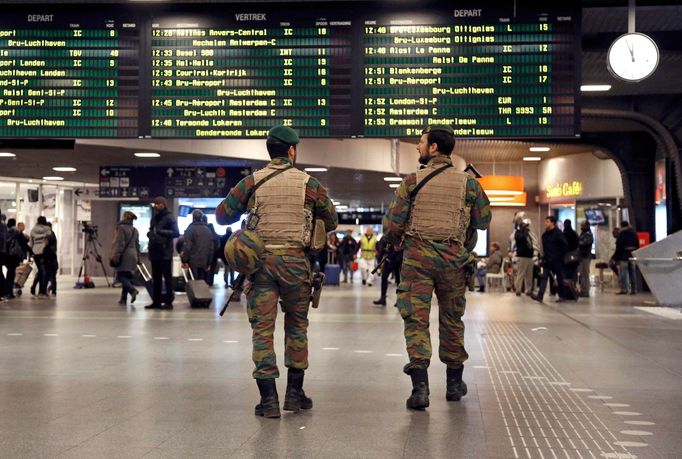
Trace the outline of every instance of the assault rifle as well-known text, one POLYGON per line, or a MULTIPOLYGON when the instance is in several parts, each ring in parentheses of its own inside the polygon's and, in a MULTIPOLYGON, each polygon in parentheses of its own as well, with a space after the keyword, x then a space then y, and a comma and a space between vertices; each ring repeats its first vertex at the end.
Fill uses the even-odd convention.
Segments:
POLYGON ((230 303, 234 300, 238 301, 243 291, 244 287, 244 283, 246 279, 246 274, 239 274, 234 283, 230 285, 231 293, 228 298, 219 315, 222 317, 227 309, 230 303))

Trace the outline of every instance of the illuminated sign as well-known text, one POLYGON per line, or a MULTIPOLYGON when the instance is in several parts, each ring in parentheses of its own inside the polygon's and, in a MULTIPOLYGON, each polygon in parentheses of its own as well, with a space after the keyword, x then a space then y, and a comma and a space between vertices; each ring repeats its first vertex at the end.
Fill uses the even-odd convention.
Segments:
POLYGON ((138 125, 140 32, 135 18, 125 14, 64 12, 61 5, 55 14, 32 14, 4 12, 0 24, 0 137, 137 137, 139 133, 138 125))
POLYGON ((579 181, 560 183, 553 185, 548 185, 546 189, 546 197, 551 199, 552 198, 570 197, 577 196, 582 196, 583 192, 583 183, 579 181))
POLYGON ((506 2, 480 8, 476 5, 434 1, 415 6, 406 1, 387 8, 383 2, 268 3, 135 5, 110 7, 85 3, 27 10, 26 5, 4 6, 0 22, 0 137, 80 138, 85 137, 155 138, 263 138, 270 127, 278 123, 294 127, 301 137, 415 137, 428 124, 451 124, 459 138, 570 138, 580 135, 580 7, 506 2))

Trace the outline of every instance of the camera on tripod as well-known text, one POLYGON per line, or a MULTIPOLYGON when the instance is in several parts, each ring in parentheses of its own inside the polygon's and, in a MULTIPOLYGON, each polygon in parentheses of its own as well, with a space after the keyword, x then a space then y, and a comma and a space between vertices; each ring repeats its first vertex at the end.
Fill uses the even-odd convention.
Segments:
POLYGON ((97 237, 98 227, 99 226, 93 225, 85 221, 83 222, 82 223, 82 229, 81 231, 86 234, 97 237))

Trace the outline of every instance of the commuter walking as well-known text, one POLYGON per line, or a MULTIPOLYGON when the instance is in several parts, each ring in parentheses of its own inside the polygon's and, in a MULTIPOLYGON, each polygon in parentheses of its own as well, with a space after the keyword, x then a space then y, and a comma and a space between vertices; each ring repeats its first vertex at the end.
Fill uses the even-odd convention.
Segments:
POLYGON ((403 251, 401 247, 388 249, 387 239, 382 237, 377 246, 380 257, 388 256, 381 269, 381 295, 379 299, 373 302, 375 305, 386 306, 386 296, 387 294, 389 275, 394 274, 396 285, 400 285, 400 271, 403 259, 403 251))
POLYGON ((514 245, 517 267, 517 271, 514 285, 516 296, 520 296, 524 291, 529 297, 533 291, 533 260, 536 253, 537 241, 531 230, 529 219, 525 219, 516 221, 516 228, 514 234, 514 245))
POLYGON ((503 256, 498 242, 492 242, 489 255, 483 267, 477 268, 476 274, 479 285, 479 292, 485 292, 485 276, 489 273, 500 273, 503 261, 503 256))
POLYGON ((245 211, 251 210, 248 228, 235 234, 228 243, 226 256, 231 260, 245 262, 234 267, 241 272, 249 273, 249 283, 246 289, 248 318, 253 330, 253 360, 255 365, 254 376, 262 399, 255 409, 255 415, 270 418, 280 418, 279 401, 275 382, 279 375, 273 340, 279 298, 284 312, 285 365, 288 369, 287 385, 283 410, 295 412, 312 408, 313 403, 303 390, 304 372, 308 367, 308 314, 311 290, 311 266, 307 251, 312 246, 324 246, 324 241, 311 241, 313 234, 324 234, 337 228, 338 216, 325 188, 313 177, 294 167, 297 153, 298 135, 291 127, 277 126, 269 130, 266 145, 271 161, 267 166, 240 181, 216 210, 217 221, 221 224, 235 223, 245 211), (324 232, 313 231, 313 221, 324 225, 324 232))
POLYGON ((579 277, 580 293, 580 297, 589 297, 590 281, 590 265, 592 257, 592 249, 594 238, 589 224, 586 220, 581 223, 581 233, 579 237, 579 243, 580 261, 578 273, 579 277))
POLYGON ((7 265, 8 261, 7 249, 8 247, 8 226, 5 222, 5 215, 0 212, 0 301, 3 301, 12 294, 12 289, 6 290, 6 279, 4 274, 3 267, 7 265))
POLYGON ((556 217, 552 216, 548 216, 545 220, 545 231, 542 236, 542 247, 543 253, 542 266, 542 276, 539 283, 539 290, 537 295, 534 294, 530 297, 537 301, 542 302, 547 285, 551 275, 555 277, 557 284, 558 302, 565 301, 564 286, 564 259, 566 252, 567 244, 565 236, 556 225, 556 217))
POLYGON ((340 264, 338 256, 338 249, 340 242, 335 232, 331 232, 329 235, 327 244, 328 258, 328 262, 332 264, 340 264))
POLYGON ((579 237, 575 230, 572 227, 572 221, 569 219, 565 219, 563 233, 566 239, 567 244, 566 251, 566 255, 564 258, 564 292, 569 299, 577 299, 578 295, 576 287, 577 279, 577 272, 580 261, 579 242, 579 237))
POLYGON ((168 209, 166 200, 162 197, 156 197, 152 205, 154 210, 148 235, 149 241, 148 250, 152 268, 153 292, 152 303, 144 307, 148 309, 173 309, 173 304, 174 297, 172 275, 173 239, 179 236, 177 221, 168 209), (165 284, 165 298, 162 294, 162 280, 165 284))
POLYGON ((32 295, 36 296, 36 284, 38 287, 38 298, 47 298, 47 278, 45 262, 45 258, 43 253, 48 241, 48 237, 52 234, 51 228, 48 226, 46 218, 43 215, 37 218, 37 224, 32 228, 30 233, 29 244, 37 270, 33 284, 30 290, 32 295))
POLYGON ((636 264, 629 260, 632 256, 632 251, 639 249, 639 239, 635 231, 630 225, 628 221, 622 221, 616 244, 615 258, 619 265, 619 272, 620 290, 617 294, 627 294, 628 292, 633 295, 637 293, 637 279, 636 264))
POLYGON ((220 235, 216 232, 213 224, 211 223, 207 224, 207 226, 210 231, 212 236, 213 246, 213 255, 212 259, 211 264, 208 271, 206 281, 211 288, 214 284, 214 279, 217 272, 218 265, 218 261, 221 257, 221 253, 222 248, 220 235))
POLYGON ((135 273, 139 262, 139 254, 140 248, 138 231, 133 225, 134 220, 138 218, 132 211, 126 211, 117 226, 116 234, 112 243, 112 247, 111 251, 112 255, 111 264, 116 270, 116 279, 120 282, 122 287, 119 305, 126 305, 128 295, 130 295, 130 303, 134 303, 139 292, 135 287, 132 282, 135 273))
POLYGON ((7 221, 7 248, 6 259, 7 273, 4 290, 7 299, 11 299, 15 298, 14 291, 14 285, 16 274, 16 269, 27 256, 27 245, 23 235, 16 227, 16 220, 12 218, 7 221))
POLYGON ((467 235, 488 227, 491 219, 490 203, 480 184, 472 177, 454 168, 450 157, 455 144, 454 130, 449 126, 428 126, 424 130, 417 146, 419 161, 424 167, 405 178, 398 188, 383 221, 384 234, 388 244, 404 246, 403 263, 397 305, 404 322, 404 333, 409 361, 403 371, 411 377, 413 390, 405 405, 410 409, 421 410, 429 406, 428 370, 432 354, 429 330, 429 320, 432 296, 435 289, 439 308, 440 360, 446 364, 446 400, 455 402, 467 393, 467 387, 462 378, 464 362, 469 358, 464 346, 464 325, 462 319, 465 309, 466 272, 473 259, 467 248, 467 235))
POLYGON ((355 259, 358 248, 358 244, 352 235, 352 230, 348 229, 345 236, 341 241, 338 248, 339 263, 342 269, 344 278, 342 282, 347 283, 349 278, 352 284, 353 276, 352 264, 355 259))
POLYGON ((374 236, 372 226, 367 226, 365 233, 360 240, 360 244, 361 256, 359 262, 359 268, 361 272, 362 284, 372 286, 373 282, 374 274, 371 273, 376 265, 377 249, 376 251, 377 243, 377 238, 374 236))
MULTIPOLYGON (((58 249, 57 238, 55 232, 51 231, 47 238, 47 242, 43 251, 43 259, 45 271, 46 292, 52 296, 56 296, 57 292, 57 274, 59 269, 58 256, 58 249)), ((47 224, 52 231, 52 223, 48 222, 47 224)))
POLYGON ((183 264, 183 268, 190 268, 195 279, 208 281, 208 277, 213 258, 215 252, 213 236, 207 225, 203 220, 204 215, 201 210, 196 209, 192 213, 193 222, 187 228, 183 236, 184 242, 181 255, 181 260, 183 264))

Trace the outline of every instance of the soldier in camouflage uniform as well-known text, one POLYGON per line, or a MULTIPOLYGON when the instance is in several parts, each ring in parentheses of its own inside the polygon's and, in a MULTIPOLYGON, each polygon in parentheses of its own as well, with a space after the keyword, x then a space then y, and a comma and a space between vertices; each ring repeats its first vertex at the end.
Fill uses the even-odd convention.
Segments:
POLYGON ((466 270, 474 259, 470 253, 475 243, 476 229, 487 229, 491 219, 489 200, 478 182, 467 174, 454 169, 450 156, 455 144, 453 129, 449 126, 430 126, 425 129, 417 146, 422 167, 417 173, 409 175, 400 185, 383 221, 384 234, 389 244, 404 246, 404 256, 397 296, 397 306, 404 321, 404 332, 409 360, 403 371, 412 378, 413 390, 407 401, 407 408, 422 410, 429 406, 428 371, 432 352, 429 328, 429 319, 432 296, 435 289, 439 307, 440 360, 447 365, 446 379, 447 383, 446 400, 455 402, 467 393, 466 384, 462 381, 463 365, 468 356, 464 346, 464 326, 462 319, 465 309, 466 270), (413 192, 421 182, 425 182, 415 196, 413 192), (441 168, 447 168, 430 177, 428 176, 441 168))
POLYGON ((266 167, 244 178, 231 191, 216 211, 216 219, 220 225, 235 223, 245 211, 250 210, 249 229, 253 229, 266 245, 261 268, 250 276, 246 288, 248 317, 252 327, 253 360, 255 365, 253 376, 256 380, 261 394, 261 402, 256 406, 255 415, 275 418, 280 417, 279 404, 275 382, 279 375, 273 344, 273 338, 279 298, 285 311, 285 365, 289 370, 284 410, 312 409, 312 401, 303 391, 304 370, 308 368, 307 319, 311 292, 311 266, 305 250, 310 244, 312 225, 316 218, 323 220, 326 232, 334 230, 338 223, 337 213, 325 189, 316 179, 293 167, 296 159, 296 145, 300 142, 297 133, 287 126, 276 126, 269 131, 266 145, 272 160, 266 167), (261 181, 255 193, 251 190, 261 181), (276 176, 268 176, 284 170, 276 176))

